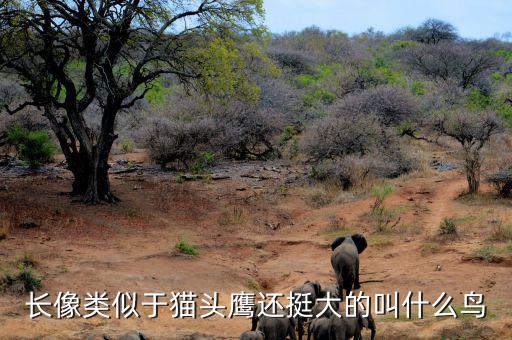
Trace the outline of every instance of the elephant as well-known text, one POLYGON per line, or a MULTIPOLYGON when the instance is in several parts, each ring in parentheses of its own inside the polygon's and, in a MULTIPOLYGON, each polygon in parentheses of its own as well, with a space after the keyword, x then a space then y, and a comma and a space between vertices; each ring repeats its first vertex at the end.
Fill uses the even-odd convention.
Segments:
POLYGON ((247 331, 243 333, 242 333, 240 337, 240 340, 265 340, 265 336, 263 332, 259 331, 247 331))
POLYGON ((367 246, 367 242, 364 236, 360 234, 355 234, 347 237, 340 237, 333 241, 331 248, 333 252, 331 258, 331 263, 336 275, 336 279, 338 284, 338 291, 341 301, 343 301, 343 289, 345 289, 347 296, 354 289, 360 289, 359 270, 359 254, 365 250, 367 246))
POLYGON ((329 332, 329 340, 346 340, 351 339, 358 340, 362 340, 361 331, 366 328, 371 330, 371 340, 374 340, 376 335, 376 327, 375 322, 373 318, 370 313, 367 317, 364 317, 362 312, 358 312, 356 317, 346 318, 348 317, 341 316, 341 318, 333 314, 330 319, 329 332))
POLYGON ((257 330, 257 326, 259 321, 259 315, 261 312, 261 306, 258 302, 258 304, 254 305, 252 310, 253 310, 251 321, 252 321, 251 331, 253 331, 253 332, 257 330))
POLYGON ((308 332, 308 340, 311 340, 311 337, 313 337, 313 340, 330 340, 329 336, 330 324, 330 319, 326 317, 320 317, 322 318, 317 318, 312 320, 309 325, 308 332))
MULTIPOLYGON (((305 304, 306 300, 310 303, 309 307, 313 307, 316 303, 316 300, 321 297, 323 297, 323 292, 320 283, 317 281, 309 281, 309 280, 300 285, 296 287, 292 290, 292 294, 310 294, 306 296, 301 297, 300 301, 305 304)), ((304 334, 304 319, 302 316, 298 316, 297 321, 298 339, 301 340, 304 334)))
POLYGON ((288 312, 285 310, 277 310, 275 314, 271 317, 266 315, 259 316, 258 328, 264 335, 265 340, 285 340, 288 335, 290 340, 296 340, 295 331, 295 322, 293 318, 288 317, 288 312))
POLYGON ((139 332, 129 332, 119 337, 119 340, 145 340, 147 339, 145 335, 143 333, 139 332))
MULTIPOLYGON (((312 310, 312 314, 314 318, 319 318, 321 317, 330 318, 333 310, 338 311, 339 309, 339 302, 331 301, 331 308, 325 308, 327 301, 317 301, 312 310)), ((339 289, 337 284, 333 284, 322 290, 322 297, 326 297, 328 296, 333 299, 339 298, 339 292, 338 294, 339 289)))

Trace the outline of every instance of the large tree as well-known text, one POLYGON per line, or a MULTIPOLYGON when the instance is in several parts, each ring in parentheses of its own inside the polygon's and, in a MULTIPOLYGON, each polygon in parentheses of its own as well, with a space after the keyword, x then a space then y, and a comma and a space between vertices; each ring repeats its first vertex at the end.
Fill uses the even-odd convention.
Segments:
POLYGON ((145 96, 160 76, 172 75, 181 83, 209 88, 216 86, 229 90, 242 85, 238 77, 225 78, 226 74, 240 68, 239 60, 242 56, 237 39, 249 44, 249 33, 262 32, 260 23, 263 13, 262 0, 0 0, 0 70, 15 76, 26 89, 27 100, 4 104, 3 109, 12 114, 32 105, 40 108, 51 124, 74 178, 72 193, 82 195, 86 202, 95 203, 102 201, 113 202, 118 200, 111 192, 108 174, 108 157, 116 137, 114 129, 116 115, 122 110, 130 107, 145 96), (101 130, 95 134, 83 116, 92 107, 96 107, 101 117, 101 130))

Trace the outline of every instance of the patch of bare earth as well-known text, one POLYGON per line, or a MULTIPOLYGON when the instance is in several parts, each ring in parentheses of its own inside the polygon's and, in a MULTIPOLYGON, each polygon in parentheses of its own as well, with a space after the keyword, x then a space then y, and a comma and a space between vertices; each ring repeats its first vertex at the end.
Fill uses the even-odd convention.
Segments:
MULTIPOLYGON (((334 281, 328 245, 333 238, 349 232, 362 232, 369 238, 369 247, 361 256, 362 281, 383 281, 362 283, 365 294, 400 292, 404 299, 408 291, 423 291, 426 299, 434 302, 442 291, 454 297, 456 306, 462 306, 464 294, 473 291, 484 293, 489 312, 486 320, 433 318, 433 308, 425 307, 425 320, 406 321, 377 316, 378 338, 456 339, 461 334, 468 338, 510 338, 512 319, 508 313, 512 308, 510 285, 512 270, 511 262, 493 263, 462 260, 485 243, 489 220, 495 216, 505 221, 512 221, 512 206, 509 202, 488 200, 466 200, 457 198, 466 189, 463 175, 454 171, 395 180, 395 192, 385 203, 399 210, 402 228, 385 233, 376 233, 372 221, 367 218, 373 200, 368 195, 348 203, 333 203, 321 208, 312 208, 303 195, 305 189, 299 180, 303 171, 281 164, 275 166, 236 164, 222 170, 226 176, 176 180, 175 174, 150 172, 145 170, 113 174, 113 187, 123 200, 119 205, 84 206, 61 193, 71 186, 67 173, 9 177, 2 180, 9 190, 0 192, 0 209, 6 213, 10 229, 6 239, 0 241, 0 267, 8 267, 16 257, 28 252, 40 263, 37 270, 43 277, 43 291, 55 297, 59 291, 73 291, 83 296, 85 292, 108 291, 113 296, 119 291, 143 293, 181 291, 220 292, 222 304, 228 304, 229 293, 252 290, 255 283, 267 291, 285 293, 307 279, 319 280, 325 285, 334 281), (453 216, 462 221, 458 237, 447 241, 437 239, 438 226, 444 218, 453 216), (195 257, 178 255, 174 246, 182 238, 199 247, 199 255, 195 257), (332 218, 339 219, 346 229, 329 229, 332 218), (22 223, 35 223, 34 228, 21 228, 22 223)), ((57 339, 80 338, 88 334, 118 335, 131 330, 139 330, 154 339, 182 339, 195 332, 219 338, 236 338, 251 326, 245 318, 196 320, 171 318, 171 312, 163 309, 159 318, 151 320, 144 316, 151 312, 146 308, 139 308, 142 317, 125 320, 95 318, 66 320, 40 318, 30 321, 24 304, 28 297, 2 294, 0 298, 0 338, 42 338, 57 339)), ((490 194, 490 188, 483 188, 483 197, 490 194)))

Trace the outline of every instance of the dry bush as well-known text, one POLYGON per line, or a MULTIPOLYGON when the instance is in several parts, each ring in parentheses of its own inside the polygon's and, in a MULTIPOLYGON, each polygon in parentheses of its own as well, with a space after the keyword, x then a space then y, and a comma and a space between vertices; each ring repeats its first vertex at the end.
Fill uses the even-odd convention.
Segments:
POLYGON ((0 113, 0 133, 6 131, 11 128, 16 127, 20 127, 27 130, 32 131, 50 130, 47 120, 44 116, 42 116, 41 112, 35 109, 28 109, 28 108, 13 115, 9 115, 5 113, 0 113))
POLYGON ((281 117, 267 110, 260 110, 241 104, 237 104, 218 112, 213 118, 218 132, 217 138, 215 141, 216 148, 221 150, 222 153, 229 158, 240 159, 265 159, 279 154, 278 150, 274 147, 274 137, 280 132, 283 125, 281 117))
POLYGON ((151 159, 163 167, 167 164, 173 162, 182 162, 188 168, 191 161, 195 160, 202 151, 208 150, 208 144, 212 137, 215 133, 215 129, 212 121, 208 119, 188 123, 172 121, 164 118, 152 119, 146 132, 145 143, 149 150, 151 159))
POLYGON ((372 115, 378 118, 379 122, 387 126, 397 125, 415 118, 419 111, 418 104, 412 95, 403 88, 396 86, 381 85, 370 89, 354 93, 347 96, 333 105, 332 111, 336 116, 345 118, 357 115, 372 115))
POLYGON ((329 159, 334 160, 351 154, 362 155, 369 153, 373 149, 375 149, 383 137, 382 130, 376 120, 373 116, 367 116, 355 115, 348 119, 342 118, 327 118, 315 123, 306 130, 303 145, 305 152, 315 161, 319 161, 329 159))
POLYGON ((312 125, 306 132, 303 142, 303 148, 314 163, 311 173, 312 178, 323 181, 332 180, 342 188, 347 189, 357 185, 361 185, 371 179, 380 178, 394 178, 417 169, 422 165, 415 161, 411 154, 392 133, 379 125, 377 120, 371 116, 355 115, 350 120, 339 118, 327 118, 312 125))

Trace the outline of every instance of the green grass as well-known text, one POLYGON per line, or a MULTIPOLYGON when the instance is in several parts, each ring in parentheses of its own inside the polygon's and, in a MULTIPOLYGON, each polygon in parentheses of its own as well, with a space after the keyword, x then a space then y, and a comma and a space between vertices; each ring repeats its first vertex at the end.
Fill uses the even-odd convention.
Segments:
POLYGON ((246 283, 247 287, 253 290, 254 291, 262 291, 262 288, 258 281, 253 278, 249 278, 246 283))
POLYGON ((6 271, 5 270, 3 274, 0 278, 0 291, 7 292, 17 295, 22 295, 40 288, 42 287, 42 281, 32 266, 27 266, 20 263, 14 272, 6 271))
POLYGON ((176 248, 180 253, 188 255, 195 256, 199 255, 199 251, 197 247, 198 246, 193 245, 187 241, 183 239, 176 244, 176 248))
POLYGON ((443 236, 452 236, 457 234, 457 227, 454 219, 452 218, 444 218, 441 223, 439 227, 439 234, 443 236))
POLYGON ((421 246, 421 251, 420 249, 421 256, 425 256, 429 254, 432 254, 437 253, 440 251, 441 247, 438 243, 434 242, 427 242, 421 246))
POLYGON ((490 239, 490 240, 495 241, 512 241, 512 224, 508 224, 504 225, 501 223, 497 223, 497 224, 493 226, 492 233, 490 239))

